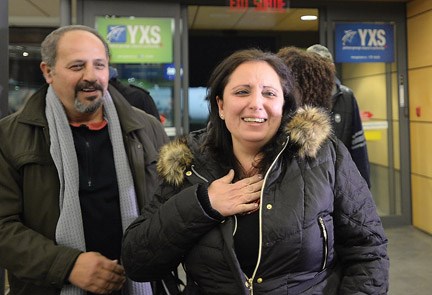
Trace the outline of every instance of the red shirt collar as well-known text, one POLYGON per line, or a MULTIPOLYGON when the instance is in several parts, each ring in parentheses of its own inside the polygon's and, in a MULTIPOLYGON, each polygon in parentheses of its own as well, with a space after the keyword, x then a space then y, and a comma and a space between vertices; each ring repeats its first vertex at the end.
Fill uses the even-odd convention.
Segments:
POLYGON ((106 119, 102 120, 104 121, 98 122, 93 123, 93 122, 86 124, 74 123, 70 123, 71 126, 75 127, 79 127, 83 125, 88 126, 86 127, 90 130, 100 130, 104 128, 107 124, 108 123, 106 119))

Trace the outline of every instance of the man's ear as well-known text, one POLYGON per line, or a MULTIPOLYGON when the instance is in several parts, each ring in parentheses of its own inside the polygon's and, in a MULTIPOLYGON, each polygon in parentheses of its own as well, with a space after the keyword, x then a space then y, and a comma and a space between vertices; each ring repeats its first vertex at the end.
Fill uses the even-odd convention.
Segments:
POLYGON ((40 68, 47 83, 50 84, 52 81, 52 71, 53 71, 51 67, 46 63, 45 62, 41 62, 40 64, 40 68))

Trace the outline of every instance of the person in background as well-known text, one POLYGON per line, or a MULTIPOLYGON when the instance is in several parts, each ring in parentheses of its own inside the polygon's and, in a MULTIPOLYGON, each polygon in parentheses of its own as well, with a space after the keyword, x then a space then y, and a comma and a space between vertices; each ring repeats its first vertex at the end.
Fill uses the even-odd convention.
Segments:
POLYGON ((118 73, 116 68, 110 66, 109 70, 109 74, 110 78, 109 81, 110 85, 114 86, 126 99, 131 105, 140 109, 146 112, 161 121, 161 118, 158 110, 153 98, 147 90, 143 88, 136 86, 132 84, 128 84, 124 83, 118 79, 118 73))
MULTIPOLYGON (((332 97, 332 122, 335 134, 347 147, 355 163, 361 174, 368 184, 369 188, 371 187, 370 174, 370 165, 368 155, 367 146, 358 105, 354 92, 348 87, 342 84, 335 74, 335 82, 332 97)), ((327 59, 334 66, 333 57, 327 47, 319 44, 315 44, 307 48, 307 52, 315 53, 327 59)))
POLYGON ((131 106, 114 87, 109 86, 109 46, 94 28, 77 25, 59 27, 49 34, 41 44, 42 61, 40 66, 47 84, 35 93, 18 112, 4 118, 0 122, 0 266, 8 270, 10 294, 55 295, 62 294, 153 294, 149 283, 138 284, 127 279, 120 258, 123 231, 138 215, 141 207, 149 203, 157 186, 156 162, 160 147, 169 141, 160 122, 153 117, 131 106))
POLYGON ((296 94, 301 105, 314 106, 324 108, 330 113, 333 105, 332 100, 332 93, 334 85, 334 68, 332 64, 325 59, 318 55, 309 53, 302 49, 292 46, 280 48, 277 54, 284 62, 290 71, 295 81, 296 89, 296 94))
POLYGON ((207 96, 210 106, 210 119, 206 128, 176 139, 163 147, 157 165, 159 174, 163 181, 156 193, 151 205, 145 207, 141 214, 125 232, 122 248, 122 260, 127 276, 136 281, 156 280, 169 270, 183 264, 187 278, 185 294, 345 294, 386 294, 388 289, 389 259, 387 253, 387 240, 371 194, 344 145, 336 138, 331 136, 331 122, 327 111, 316 107, 304 106, 299 108, 292 94, 294 81, 283 61, 274 54, 255 49, 236 51, 220 63, 210 77, 207 96))
POLYGON ((335 82, 335 71, 334 64, 327 59, 317 54, 305 51, 306 50, 292 46, 280 48, 277 54, 285 63, 292 74, 295 80, 297 87, 297 95, 302 105, 305 105, 321 107, 325 109, 330 113, 332 112, 333 104, 332 93, 334 89, 335 82))

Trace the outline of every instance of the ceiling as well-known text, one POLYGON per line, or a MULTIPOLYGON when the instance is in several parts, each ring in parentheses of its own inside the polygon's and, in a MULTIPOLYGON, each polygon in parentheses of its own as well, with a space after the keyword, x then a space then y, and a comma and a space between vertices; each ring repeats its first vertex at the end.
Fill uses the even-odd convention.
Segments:
POLYGON ((302 21, 300 17, 306 15, 313 15, 318 17, 318 9, 307 9, 289 8, 281 12, 264 12, 251 8, 239 10, 230 10, 229 7, 215 6, 188 6, 188 24, 190 29, 223 30, 257 30, 294 31, 314 31, 318 30, 318 20, 308 21, 302 21))
MULTIPOLYGON (((259 12, 252 8, 239 10, 231 10, 226 6, 202 6, 192 5, 188 9, 189 28, 199 30, 203 29, 220 30, 286 30, 309 31, 318 29, 318 21, 301 21, 300 16, 307 14, 318 15, 317 9, 288 9, 282 13, 273 11, 265 13, 259 12)), ((60 0, 9 0, 9 26, 28 26, 51 27, 59 26, 60 22, 59 14, 60 8, 60 0)), ((76 0, 72 0, 72 20, 74 20, 76 15, 76 0)))
MULTIPOLYGON (((9 20, 9 26, 33 26, 52 27, 59 26, 60 22, 60 4, 61 0, 8 0, 9 20)), ((75 17, 76 13, 76 0, 72 0, 73 14, 75 17)))
MULTIPOLYGON (((229 9, 229 6, 204 6, 192 5, 188 7, 188 24, 190 29, 199 30, 260 30, 291 31, 318 31, 318 20, 308 21, 299 20, 302 15, 313 15, 318 16, 318 9, 306 8, 289 8, 282 12, 272 11, 262 12, 252 8, 237 10, 229 9)), ((9 26, 58 27, 60 23, 59 13, 61 0, 8 0, 9 12, 9 26)), ((75 21, 76 11, 76 0, 70 0, 72 8, 72 21, 75 21)), ((375 0, 375 2, 407 2, 410 0, 375 0)), ((323 0, 315 2, 327 3, 335 2, 335 0, 323 0)), ((297 0, 296 3, 303 1, 307 1, 310 7, 310 0, 297 0)), ((363 3, 371 0, 359 0, 363 3)), ((202 2, 200 1, 189 1, 192 2, 202 2)))

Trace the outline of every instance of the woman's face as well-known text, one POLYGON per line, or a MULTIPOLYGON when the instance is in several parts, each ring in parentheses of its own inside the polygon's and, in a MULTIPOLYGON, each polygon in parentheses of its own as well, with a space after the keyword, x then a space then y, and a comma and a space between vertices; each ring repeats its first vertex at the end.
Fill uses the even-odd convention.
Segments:
POLYGON ((223 99, 217 98, 220 116, 225 120, 227 128, 231 133, 234 149, 243 148, 258 150, 268 142, 276 133, 281 123, 284 101, 284 97, 280 79, 278 75, 268 63, 261 61, 253 61, 241 64, 231 75, 223 93, 223 99))

